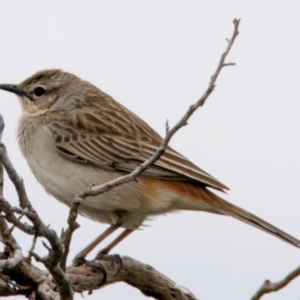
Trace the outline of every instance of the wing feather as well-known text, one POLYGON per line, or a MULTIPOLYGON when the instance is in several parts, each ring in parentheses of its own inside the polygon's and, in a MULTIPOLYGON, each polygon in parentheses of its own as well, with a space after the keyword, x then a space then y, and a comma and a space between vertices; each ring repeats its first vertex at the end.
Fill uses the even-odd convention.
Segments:
MULTIPOLYGON (((57 150, 62 156, 68 159, 82 163, 87 163, 110 170, 117 170, 123 172, 131 172, 141 163, 148 159, 153 155, 160 145, 162 141, 161 137, 145 123, 132 113, 123 108, 118 111, 115 106, 116 111, 107 116, 107 109, 102 110, 98 108, 94 111, 75 110, 67 112, 60 112, 59 118, 49 113, 46 125, 52 134, 57 150)), ((197 182, 200 184, 212 187, 219 190, 229 189, 213 177, 199 168, 183 156, 168 146, 166 151, 156 163, 148 168, 143 174, 147 176, 169 180, 180 180, 197 182)))

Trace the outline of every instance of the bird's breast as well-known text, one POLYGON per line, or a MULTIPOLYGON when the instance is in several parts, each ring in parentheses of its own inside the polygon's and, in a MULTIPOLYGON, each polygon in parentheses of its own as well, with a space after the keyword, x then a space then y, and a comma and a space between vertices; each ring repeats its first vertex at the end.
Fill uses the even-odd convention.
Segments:
MULTIPOLYGON (((74 162, 61 156, 56 149, 52 135, 46 125, 41 124, 37 124, 36 120, 21 120, 18 129, 18 135, 19 145, 23 154, 26 159, 31 170, 36 178, 49 194, 66 205, 70 206, 76 195, 88 188, 91 184, 95 185, 99 185, 120 177, 125 174, 107 170, 87 164, 74 162)), ((143 184, 136 182, 131 182, 100 195, 86 198, 80 208, 80 212, 84 215, 94 220, 106 223, 112 223, 110 213, 116 211, 124 211, 128 215, 127 226, 129 228, 138 227, 148 214, 148 200, 144 194, 144 188, 143 184)))
MULTIPOLYGON (((177 209, 209 210, 209 205, 200 201, 196 201, 199 195, 197 188, 182 182, 171 182, 144 176, 141 176, 137 181, 133 181, 117 187, 103 194, 86 198, 80 207, 80 212, 84 215, 94 220, 106 223, 113 223, 112 216, 114 211, 120 211, 124 212, 124 223, 126 228, 135 228, 139 226, 147 216, 166 213, 177 209)), ((45 123, 44 125, 37 117, 33 118, 21 119, 18 130, 18 139, 21 150, 26 159, 31 170, 37 179, 49 194, 61 202, 69 206, 77 195, 86 189, 91 185, 100 185, 120 177, 125 174, 115 171, 109 171, 99 167, 86 163, 78 163, 61 156, 56 149, 54 140, 52 134, 45 123)))

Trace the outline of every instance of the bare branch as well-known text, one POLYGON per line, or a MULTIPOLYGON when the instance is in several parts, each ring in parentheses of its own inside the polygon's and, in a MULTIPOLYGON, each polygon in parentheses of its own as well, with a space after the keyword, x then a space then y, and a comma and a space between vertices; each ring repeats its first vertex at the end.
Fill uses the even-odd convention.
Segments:
POLYGON ((265 294, 277 291, 283 288, 289 284, 292 280, 299 276, 300 276, 300 266, 299 266, 287 275, 286 277, 279 281, 274 283, 268 280, 267 279, 256 293, 251 299, 252 300, 258 300, 265 294))
MULTIPOLYGON (((99 289, 105 286, 119 282, 124 282, 138 289, 144 294, 152 297, 156 299, 173 300, 195 300, 197 299, 187 288, 180 286, 173 281, 157 271, 150 266, 137 261, 129 257, 122 256, 122 267, 120 270, 119 265, 116 261, 103 259, 95 261, 100 263, 105 267, 107 274, 105 285, 102 285, 103 281, 103 274, 101 270, 89 265, 71 266, 67 268, 66 275, 67 276, 73 291, 77 293, 88 292, 99 289)), ((22 288, 28 292, 25 294, 31 294, 34 290, 39 294, 40 298, 50 300, 54 299, 59 300, 66 300, 56 292, 56 287, 51 274, 47 271, 40 270, 24 259, 18 268, 15 271, 9 270, 5 272, 8 281, 12 278, 18 278, 26 276, 26 282, 32 283, 28 286, 22 288)), ((1 289, 1 277, 0 280, 0 296, 5 293, 1 289)), ((20 294, 24 294, 23 290, 20 294)))
POLYGON ((5 214, 5 219, 24 232, 28 234, 33 235, 36 233, 35 229, 31 226, 27 224, 22 223, 14 214, 15 208, 12 208, 8 201, 6 201, 0 194, 0 211, 3 211, 5 214))
MULTIPOLYGON (((12 270, 19 266, 23 258, 21 248, 11 233, 12 232, 5 221, 4 217, 0 214, 0 238, 1 242, 5 245, 5 251, 10 255, 4 259, 0 259, 0 266, 1 274, 3 271, 12 270)), ((0 282, 0 296, 8 296, 24 294, 24 289, 21 287, 11 283, 10 278, 3 275, 1 275, 0 282), (7 278, 7 280, 3 279, 7 278)), ((0 165, 0 197, 2 198, 3 194, 4 180, 3 167, 4 166, 0 165)), ((2 116, 0 113, 0 142, 2 137, 4 127, 4 121, 2 116)))
POLYGON ((37 240, 37 236, 35 235, 33 239, 32 244, 28 252, 28 254, 26 258, 27 261, 30 262, 31 262, 32 252, 34 251, 36 244, 37 240))
MULTIPOLYGON (((8 227, 7 224, 4 219, 3 216, 0 216, 0 232, 1 238, 0 236, 1 241, 6 247, 8 251, 10 254, 9 258, 8 258, 4 260, 0 260, 0 270, 2 271, 5 269, 12 269, 19 265, 23 258, 21 248, 13 236, 12 237, 11 231, 8 227)), ((4 181, 3 172, 3 167, 1 164, 0 169, 0 195, 2 198, 3 192, 4 181)), ((0 115, 0 140, 1 142, 2 135, 4 128, 4 121, 2 115, 0 115)))
POLYGON ((81 201, 78 201, 74 200, 70 209, 68 219, 68 228, 64 231, 62 233, 60 238, 62 243, 64 247, 64 250, 61 258, 60 265, 63 270, 67 269, 66 268, 67 257, 68 257, 70 246, 73 233, 79 226, 79 225, 76 221, 78 214, 78 210, 81 203, 81 201))
POLYGON ((166 134, 167 134, 170 128, 169 125, 169 121, 167 118, 165 125, 166 134))
POLYGON ((20 295, 26 295, 30 287, 24 287, 11 282, 8 276, 0 275, 0 297, 4 297, 20 295))
POLYGON ((4 120, 2 115, 0 113, 0 142, 2 139, 2 137, 5 126, 4 120))
POLYGON ((0 270, 2 273, 5 268, 5 270, 9 269, 13 269, 20 264, 23 258, 22 252, 20 246, 11 234, 9 229, 3 217, 1 215, 0 217, 0 224, 1 242, 6 245, 8 251, 6 252, 10 253, 10 255, 7 259, 3 260, 0 260, 0 270))
MULTIPOLYGON (((14 185, 18 194, 20 205, 22 209, 11 208, 10 204, 0 195, 0 209, 5 212, 7 220, 11 221, 17 227, 26 232, 31 234, 45 237, 50 242, 51 246, 48 257, 43 262, 44 264, 51 273, 58 286, 62 299, 70 300, 73 299, 73 294, 67 278, 65 274, 59 265, 63 251, 63 247, 55 231, 51 229, 43 223, 32 206, 27 196, 27 195, 22 178, 18 175, 9 158, 4 144, 0 143, 0 161, 14 185), (21 214, 26 216, 34 225, 34 231, 32 227, 22 223, 14 215, 14 211, 20 212, 21 214)), ((20 262, 20 257, 19 252, 15 250, 14 255, 14 261, 5 260, 7 261, 2 263, 8 263, 8 266, 11 266, 15 263, 20 262), (19 261, 16 261, 17 257, 19 261)), ((3 118, 0 121, 0 131, 1 129, 1 121, 4 125, 3 118)))
MULTIPOLYGON (((105 286, 118 282, 124 282, 139 289, 143 294, 156 298, 154 299, 175 300, 196 300, 197 298, 187 289, 180 286, 150 266, 137 261, 127 256, 121 257, 123 266, 118 273, 119 266, 111 261, 103 260, 100 261, 107 271, 107 276, 105 286)), ((70 279, 72 286, 76 292, 81 292, 89 290, 94 290, 99 288, 99 283, 101 283, 103 279, 103 274, 89 266, 83 265, 81 266, 72 266, 67 269, 67 273, 70 279)))

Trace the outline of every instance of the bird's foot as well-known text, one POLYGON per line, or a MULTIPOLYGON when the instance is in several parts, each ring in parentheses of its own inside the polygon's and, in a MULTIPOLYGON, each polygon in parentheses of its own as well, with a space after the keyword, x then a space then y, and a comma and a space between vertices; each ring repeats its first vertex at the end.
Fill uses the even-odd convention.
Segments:
POLYGON ((123 267, 123 263, 121 258, 120 255, 116 254, 112 255, 107 254, 104 250, 106 250, 104 249, 100 251, 99 251, 97 255, 95 256, 94 260, 102 260, 109 261, 113 263, 116 268, 117 265, 117 270, 116 274, 118 274, 122 268, 123 267))
POLYGON ((73 261, 73 264, 76 265, 86 265, 91 267, 93 272, 101 273, 103 274, 103 278, 101 284, 100 282, 99 286, 103 285, 106 281, 107 277, 107 272, 103 264, 102 264, 98 261, 90 261, 85 259, 84 257, 77 255, 73 261))

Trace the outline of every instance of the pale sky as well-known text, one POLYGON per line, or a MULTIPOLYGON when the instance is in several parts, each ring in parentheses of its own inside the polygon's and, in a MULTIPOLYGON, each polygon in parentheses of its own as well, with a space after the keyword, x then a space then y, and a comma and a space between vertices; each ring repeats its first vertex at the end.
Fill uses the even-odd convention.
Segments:
MULTIPOLYGON (((233 18, 242 18, 240 32, 228 60, 238 65, 223 70, 218 80, 216 89, 205 105, 192 118, 187 126, 178 132, 170 144, 174 148, 231 189, 225 199, 244 208, 300 239, 300 88, 300 1, 266 1, 1 1, 0 18, 1 56, 0 83, 18 83, 39 70, 47 68, 61 68, 95 84, 142 118, 164 136, 166 118, 171 126, 181 117, 188 107, 202 95, 226 45, 226 39, 232 36, 233 18)), ((152 266, 179 284, 188 288, 200 299, 210 300, 227 299, 234 300, 249 299, 266 279, 278 281, 300 264, 300 250, 274 237, 229 217, 196 212, 181 212, 149 220, 144 229, 134 233, 118 246, 112 252, 130 256, 152 266)), ((15 130, 21 107, 13 94, 0 92, 0 112, 7 123, 3 138, 15 167, 24 179, 30 199, 44 221, 59 232, 66 224, 68 209, 46 194, 32 175, 16 144, 15 130)), ((81 227, 74 235, 70 259, 108 226, 79 217, 81 227)), ((139 291, 123 284, 114 284, 89 296, 84 292, 85 299, 124 299, 134 300, 147 299, 139 291)), ((281 291, 265 296, 263 300, 300 299, 300 278, 281 291)), ((11 184, 5 180, 5 196, 13 205, 17 205, 17 196, 11 184)), ((26 256, 31 239, 15 231, 26 256)), ((38 254, 46 254, 39 241, 38 254)), ((82 299, 79 294, 74 299, 82 299)))

